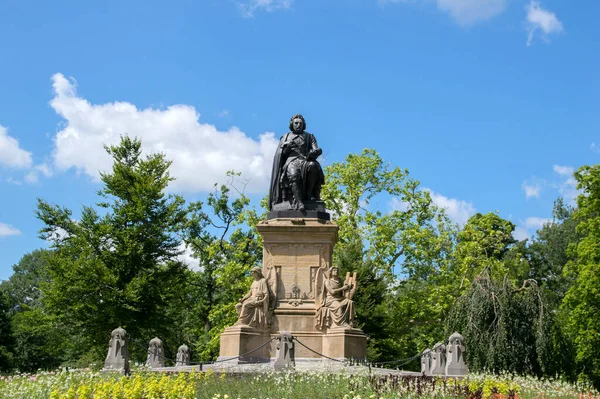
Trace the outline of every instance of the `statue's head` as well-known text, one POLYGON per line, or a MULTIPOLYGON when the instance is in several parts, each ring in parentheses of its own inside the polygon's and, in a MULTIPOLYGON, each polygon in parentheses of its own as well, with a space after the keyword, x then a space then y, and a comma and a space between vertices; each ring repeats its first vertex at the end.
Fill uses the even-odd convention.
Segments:
POLYGON ((335 266, 334 266, 330 268, 330 276, 333 277, 338 277, 339 275, 339 267, 335 266))
POLYGON ((306 123, 304 117, 300 114, 296 114, 290 119, 289 128, 290 130, 296 132, 301 132, 305 130, 306 128, 306 123))
POLYGON ((262 269, 259 267, 255 267, 251 269, 252 276, 256 279, 254 280, 259 280, 259 279, 264 277, 262 273, 262 269))

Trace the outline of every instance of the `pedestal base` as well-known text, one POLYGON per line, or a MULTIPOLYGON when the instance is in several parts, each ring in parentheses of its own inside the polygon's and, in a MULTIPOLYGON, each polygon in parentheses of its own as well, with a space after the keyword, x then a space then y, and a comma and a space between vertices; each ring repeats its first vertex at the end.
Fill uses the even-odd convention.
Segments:
POLYGON ((270 345, 266 345, 261 348, 250 353, 253 349, 257 348, 269 341, 271 337, 268 331, 264 330, 260 330, 242 325, 235 325, 225 329, 220 338, 220 355, 218 359, 220 361, 235 357, 241 355, 239 358, 230 360, 235 363, 256 363, 269 362, 271 357, 269 351, 270 345))
POLYGON ((347 359, 366 360, 367 337, 360 329, 348 328, 333 328, 328 330, 326 335, 323 336, 323 344, 324 354, 335 359, 347 359))

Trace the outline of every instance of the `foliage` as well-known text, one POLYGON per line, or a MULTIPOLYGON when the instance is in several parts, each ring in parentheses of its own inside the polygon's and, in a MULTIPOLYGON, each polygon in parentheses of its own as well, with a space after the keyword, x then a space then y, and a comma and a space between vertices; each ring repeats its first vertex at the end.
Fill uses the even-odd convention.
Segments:
POLYGON ((600 283, 600 165, 582 167, 575 172, 574 176, 577 182, 577 188, 582 192, 577 199, 577 209, 574 215, 577 222, 577 233, 581 235, 579 242, 570 246, 572 259, 568 263, 564 271, 566 278, 572 281, 562 304, 562 309, 567 314, 568 330, 576 347, 576 360, 581 371, 581 377, 592 381, 596 386, 600 386, 600 359, 597 352, 600 347, 600 283))
POLYGON ((514 283, 516 275, 513 270, 508 270, 507 265, 504 261, 505 256, 511 247, 516 241, 512 235, 515 228, 514 224, 493 213, 482 214, 478 213, 471 217, 459 233, 455 254, 460 280, 460 289, 464 291, 475 278, 486 269, 493 279, 503 278, 508 274, 514 283))
POLYGON ((200 270, 196 273, 194 286, 199 294, 193 310, 200 318, 193 335, 197 337, 194 348, 202 360, 214 359, 218 353, 220 334, 226 326, 232 325, 236 320, 234 305, 245 293, 250 285, 249 270, 258 264, 262 256, 262 250, 253 224, 245 224, 249 216, 249 198, 244 195, 242 182, 242 189, 238 189, 240 174, 229 171, 229 185, 215 186, 215 192, 209 194, 205 206, 201 201, 190 204, 191 213, 186 225, 186 243, 190 246, 199 262, 200 270), (232 197, 231 189, 235 190, 232 197))
POLYGON ((419 182, 411 178, 407 170, 392 168, 373 150, 365 149, 362 153, 348 155, 345 161, 332 164, 325 169, 326 180, 322 190, 322 196, 339 227, 339 241, 334 252, 334 261, 340 265, 342 272, 358 270, 358 289, 356 300, 357 322, 372 338, 369 342, 369 355, 371 360, 385 360, 404 355, 413 355, 424 341, 429 341, 443 333, 440 322, 449 302, 445 290, 430 289, 437 283, 445 282, 449 270, 455 230, 445 216, 444 212, 435 206, 428 191, 419 189, 419 182), (408 303, 414 300, 418 302, 417 307, 422 309, 419 315, 404 317, 413 307, 408 303), (391 204, 387 208, 374 206, 381 201, 391 204))
POLYGON ((9 312, 9 306, 8 295, 6 295, 3 289, 0 289, 0 372, 4 371, 8 371, 12 369, 13 358, 12 347, 13 336, 11 326, 11 322, 9 312))
POLYGON ((448 319, 448 333, 460 330, 468 344, 467 355, 467 363, 472 371, 490 370, 495 372, 506 371, 513 373, 541 375, 544 370, 539 358, 543 355, 539 352, 542 347, 538 343, 548 331, 543 326, 549 322, 544 313, 544 305, 539 288, 534 280, 528 280, 519 288, 515 288, 508 278, 502 280, 492 279, 488 270, 484 270, 471 284, 466 293, 457 300, 448 319))
POLYGON ((49 282, 47 266, 49 257, 53 255, 53 251, 45 250, 36 250, 21 257, 18 264, 14 265, 11 277, 0 285, 0 290, 6 294, 10 323, 11 337, 6 342, 12 342, 11 357, 13 367, 22 371, 34 371, 40 369, 55 369, 68 357, 70 344, 61 325, 57 322, 57 318, 48 312, 42 301, 42 286, 49 282))
MULTIPOLYGON (((160 335, 167 343, 170 338, 169 329, 173 328, 172 321, 168 319, 166 309, 178 299, 177 293, 185 284, 185 266, 177 260, 180 242, 175 235, 182 227, 188 214, 181 197, 163 193, 172 179, 167 171, 170 165, 163 154, 152 154, 142 157, 141 141, 123 136, 119 145, 105 148, 114 161, 111 173, 100 173, 104 185, 99 194, 102 200, 96 207, 84 206, 78 221, 74 219, 70 210, 38 200, 37 216, 46 225, 41 231, 41 238, 53 241, 56 255, 50 258, 48 268, 51 279, 44 292, 44 302, 49 310, 59 317, 69 334, 82 338, 81 356, 90 350, 94 359, 102 360, 111 329, 121 325, 135 338, 146 342, 149 336, 160 335)), ((143 351, 137 355, 143 358, 143 351)))

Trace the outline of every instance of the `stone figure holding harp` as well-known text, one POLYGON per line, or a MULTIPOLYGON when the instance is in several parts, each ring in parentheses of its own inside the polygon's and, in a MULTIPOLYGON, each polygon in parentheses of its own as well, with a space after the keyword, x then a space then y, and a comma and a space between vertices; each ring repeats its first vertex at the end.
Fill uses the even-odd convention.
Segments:
POLYGON ((357 288, 356 281, 356 271, 352 277, 349 272, 343 284, 339 276, 339 267, 333 267, 329 269, 321 268, 317 271, 317 275, 315 281, 315 292, 316 316, 315 325, 318 330, 323 330, 330 327, 352 327, 355 316, 355 307, 352 299, 357 288))

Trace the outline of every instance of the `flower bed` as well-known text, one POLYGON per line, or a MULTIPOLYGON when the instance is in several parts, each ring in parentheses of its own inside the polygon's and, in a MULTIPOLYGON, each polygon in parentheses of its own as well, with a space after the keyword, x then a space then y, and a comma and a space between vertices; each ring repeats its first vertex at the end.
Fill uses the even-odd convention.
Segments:
POLYGON ((326 399, 416 398, 521 399, 600 399, 598 392, 587 387, 568 384, 559 380, 542 380, 529 377, 502 375, 470 375, 464 379, 447 379, 427 377, 379 376, 364 374, 352 375, 345 373, 337 374, 310 372, 287 373, 277 372, 247 375, 216 374, 210 371, 202 373, 156 373, 135 369, 132 377, 125 377, 112 373, 105 374, 88 370, 56 371, 36 374, 21 374, 0 378, 0 399, 187 399, 197 398, 220 399, 299 398, 326 399))

